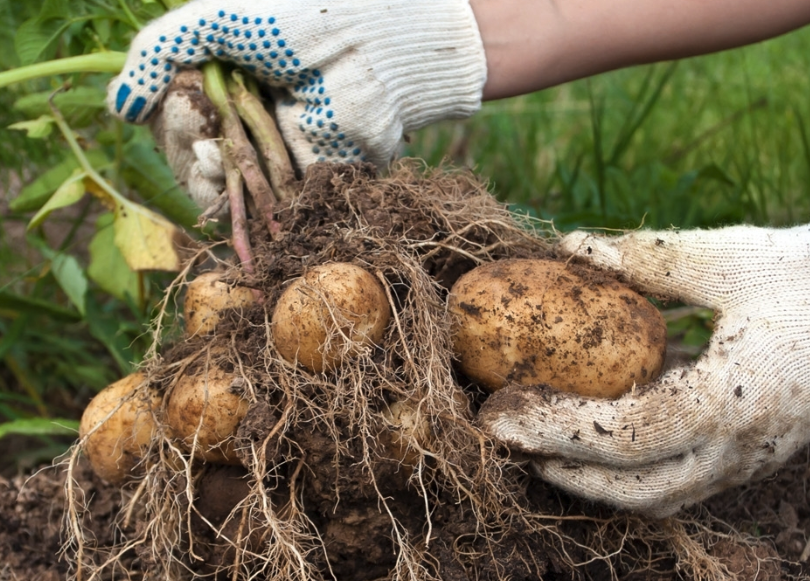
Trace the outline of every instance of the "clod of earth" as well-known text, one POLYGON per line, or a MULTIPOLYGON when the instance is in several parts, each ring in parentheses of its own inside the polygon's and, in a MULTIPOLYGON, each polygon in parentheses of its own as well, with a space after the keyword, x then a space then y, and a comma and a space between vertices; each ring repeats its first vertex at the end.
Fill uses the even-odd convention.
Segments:
POLYGON ((550 260, 533 259, 499 261, 480 266, 461 277, 451 290, 447 309, 455 316, 453 324, 453 343, 463 373, 489 390, 497 390, 511 382, 527 385, 545 384, 557 389, 592 397, 616 398, 634 386, 654 380, 662 369, 666 352, 667 329, 662 315, 649 301, 607 276, 580 267, 550 260))

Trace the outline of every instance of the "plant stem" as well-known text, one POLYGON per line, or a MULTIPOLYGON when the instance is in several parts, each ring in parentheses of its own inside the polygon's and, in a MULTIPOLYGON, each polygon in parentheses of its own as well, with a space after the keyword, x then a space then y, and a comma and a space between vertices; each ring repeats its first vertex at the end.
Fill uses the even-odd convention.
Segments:
POLYGON ((111 51, 48 61, 18 68, 7 71, 0 72, 0 88, 37 78, 63 74, 68 74, 85 72, 96 73, 119 73, 123 68, 126 58, 125 53, 111 51))
POLYGON ((227 84, 229 93, 239 115, 249 128, 253 137, 259 145, 268 170, 271 186, 281 201, 290 201, 297 195, 297 182, 290 158, 281 135, 273 118, 265 108, 259 98, 252 94, 245 86, 241 74, 235 71, 227 84))
MULTIPOLYGON (((243 270, 249 274, 253 274, 255 270, 253 262, 253 255, 250 243, 243 187, 242 175, 227 151, 223 157, 223 161, 226 177, 226 190, 230 206, 232 229, 232 243, 235 251, 240 260, 243 270)), ((257 303, 263 303, 263 294, 257 289, 251 289, 257 303)))
POLYGON ((274 238, 280 231, 280 224, 274 220, 274 195, 271 187, 262 171, 255 151, 248 139, 238 115, 229 97, 221 65, 216 62, 210 62, 203 66, 205 93, 218 110, 222 121, 222 130, 225 154, 229 155, 239 169, 258 210, 270 233, 274 238))
POLYGON ((129 21, 130 24, 137 30, 142 30, 143 25, 132 12, 129 7, 126 0, 119 0, 119 5, 129 21))

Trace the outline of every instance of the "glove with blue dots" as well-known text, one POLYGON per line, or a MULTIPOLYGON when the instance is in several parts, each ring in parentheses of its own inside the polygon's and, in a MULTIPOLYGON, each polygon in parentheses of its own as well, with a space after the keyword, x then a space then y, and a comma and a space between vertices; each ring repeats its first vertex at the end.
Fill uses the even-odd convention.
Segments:
POLYGON ((115 115, 134 123, 146 122, 156 108, 177 71, 214 59, 234 62, 285 96, 275 101, 279 127, 298 164, 303 167, 315 161, 351 162, 365 159, 384 167, 396 153, 402 134, 442 119, 466 117, 478 110, 486 74, 486 62, 478 28, 468 0, 194 0, 147 25, 133 41, 123 72, 108 85, 108 106, 115 115))

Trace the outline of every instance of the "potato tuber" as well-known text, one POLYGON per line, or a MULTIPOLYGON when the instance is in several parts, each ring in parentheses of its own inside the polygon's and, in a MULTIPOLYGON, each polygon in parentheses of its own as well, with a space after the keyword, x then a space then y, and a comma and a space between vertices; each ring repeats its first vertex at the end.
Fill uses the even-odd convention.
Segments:
POLYGON ((249 406, 248 401, 232 391, 235 376, 212 364, 206 370, 201 370, 197 373, 185 375, 179 379, 169 398, 167 406, 167 421, 171 436, 179 440, 185 449, 190 451, 196 435, 197 446, 194 452, 195 457, 214 463, 235 465, 240 463, 234 449, 233 437, 249 406))
POLYGON ((523 384, 545 384, 557 389, 594 397, 616 398, 632 387, 651 381, 661 372, 666 350, 666 326, 662 316, 650 302, 623 285, 598 273, 590 278, 581 270, 556 261, 526 259, 501 261, 485 264, 463 275, 451 290, 447 306, 453 317, 453 343, 461 370, 471 379, 490 390, 496 390, 511 382, 523 384))
POLYGON ((200 275, 188 284, 183 307, 187 336, 203 335, 211 333, 215 328, 220 319, 220 312, 226 309, 246 307, 252 304, 255 300, 252 291, 247 288, 230 285, 222 281, 222 273, 214 272, 208 272, 200 275))
POLYGON ((303 276, 293 281, 279 298, 272 317, 276 347, 284 359, 292 363, 299 363, 315 373, 332 368, 346 356, 352 356, 362 347, 378 344, 381 340, 390 317, 390 309, 385 292, 378 280, 362 268, 349 263, 331 263, 317 266, 311 269, 303 276))
POLYGON ((84 411, 80 422, 79 435, 84 440, 83 449, 97 475, 114 484, 121 484, 134 474, 134 470, 149 447, 157 432, 153 412, 159 407, 161 399, 159 394, 151 389, 141 394, 136 391, 145 382, 145 374, 136 372, 110 385, 95 396, 84 411))

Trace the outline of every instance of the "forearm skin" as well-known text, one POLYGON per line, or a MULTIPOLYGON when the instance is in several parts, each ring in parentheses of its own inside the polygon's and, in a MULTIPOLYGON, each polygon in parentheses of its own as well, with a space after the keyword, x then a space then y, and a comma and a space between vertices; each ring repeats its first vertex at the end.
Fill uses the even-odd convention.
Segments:
POLYGON ((681 58, 723 50, 757 42, 794 30, 810 23, 810 2, 806 0, 470 0, 481 34, 487 58, 488 79, 484 91, 485 101, 528 93, 577 79, 628 66, 681 58))

